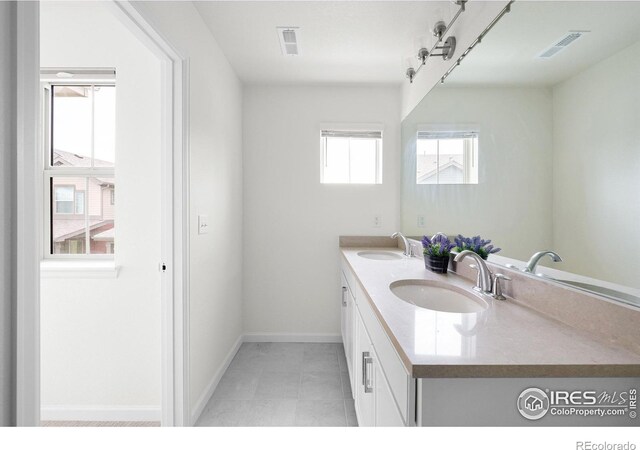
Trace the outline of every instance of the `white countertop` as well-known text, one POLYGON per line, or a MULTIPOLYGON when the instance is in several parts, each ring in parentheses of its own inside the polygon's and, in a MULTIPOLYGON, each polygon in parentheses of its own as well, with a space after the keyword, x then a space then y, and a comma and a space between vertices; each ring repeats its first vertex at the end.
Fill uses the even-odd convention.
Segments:
POLYGON ((401 253, 399 249, 381 248, 340 248, 341 252, 366 294, 373 309, 410 374, 415 377, 577 377, 640 376, 640 355, 597 338, 509 300, 500 301, 484 296, 490 307, 481 313, 467 314, 439 312, 415 306, 398 298, 390 291, 389 286, 393 281, 408 279, 434 280, 449 283, 471 291, 473 284, 455 273, 439 274, 426 270, 422 258, 404 258, 397 260, 372 260, 358 256, 357 252, 377 250, 401 253))

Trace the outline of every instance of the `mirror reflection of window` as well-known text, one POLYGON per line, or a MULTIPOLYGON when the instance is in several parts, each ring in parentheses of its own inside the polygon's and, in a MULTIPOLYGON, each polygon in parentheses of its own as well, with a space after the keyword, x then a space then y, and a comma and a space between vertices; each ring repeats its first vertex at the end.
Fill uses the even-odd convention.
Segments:
POLYGON ((478 184, 478 134, 474 132, 434 132, 422 131, 417 134, 416 155, 416 184, 478 184))

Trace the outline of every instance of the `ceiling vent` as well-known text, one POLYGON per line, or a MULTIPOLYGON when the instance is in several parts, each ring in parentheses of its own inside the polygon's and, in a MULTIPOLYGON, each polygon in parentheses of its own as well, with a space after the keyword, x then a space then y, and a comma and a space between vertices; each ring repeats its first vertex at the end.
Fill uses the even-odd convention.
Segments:
POLYGON ((543 59, 550 58, 566 48, 571 44, 581 37, 584 34, 589 32, 587 31, 570 31, 564 36, 556 43, 551 46, 543 51, 538 57, 543 59))
POLYGON ((296 56, 299 54, 298 45, 298 34, 299 30, 298 27, 277 27, 278 34, 281 48, 283 55, 288 56, 296 56))

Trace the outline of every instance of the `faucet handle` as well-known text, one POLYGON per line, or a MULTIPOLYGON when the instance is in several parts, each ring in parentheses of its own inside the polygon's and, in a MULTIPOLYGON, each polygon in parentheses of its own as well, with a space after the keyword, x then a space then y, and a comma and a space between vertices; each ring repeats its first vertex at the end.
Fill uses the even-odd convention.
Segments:
POLYGON ((501 280, 511 281, 511 278, 505 275, 500 273, 496 273, 494 277, 492 295, 495 299, 500 300, 506 300, 506 298, 503 294, 502 289, 501 280))

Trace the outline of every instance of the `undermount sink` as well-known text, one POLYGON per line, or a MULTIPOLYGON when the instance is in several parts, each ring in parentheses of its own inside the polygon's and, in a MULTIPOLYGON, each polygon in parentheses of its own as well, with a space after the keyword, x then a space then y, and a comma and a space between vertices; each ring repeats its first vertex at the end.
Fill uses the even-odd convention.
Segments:
POLYGON ((378 260, 397 260, 402 259, 402 255, 393 252, 387 251, 362 251, 357 253, 358 256, 369 259, 378 260))
POLYGON ((463 289, 439 282, 415 279, 416 280, 401 280, 391 283, 389 287, 392 293, 400 299, 419 307, 440 312, 459 313, 478 313, 487 309, 489 304, 478 296, 472 293, 467 292, 463 289))

